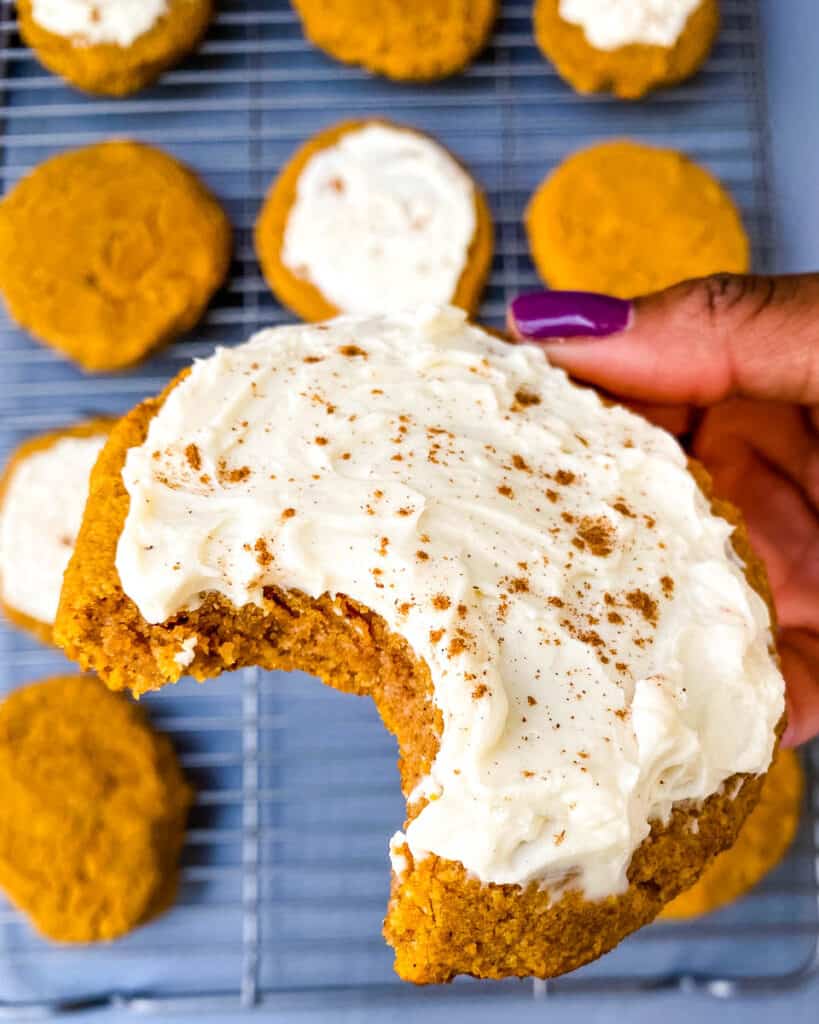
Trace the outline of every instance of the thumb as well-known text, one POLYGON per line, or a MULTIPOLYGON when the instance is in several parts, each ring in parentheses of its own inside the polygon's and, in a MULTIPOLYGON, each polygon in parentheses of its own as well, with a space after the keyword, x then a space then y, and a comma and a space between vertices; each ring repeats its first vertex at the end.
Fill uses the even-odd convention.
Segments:
POLYGON ((625 397, 652 402, 710 405, 732 395, 809 404, 819 403, 819 274, 774 277, 722 275, 688 281, 632 302, 579 292, 540 292, 521 296, 509 306, 509 326, 516 339, 542 342, 551 362, 577 377, 625 397))

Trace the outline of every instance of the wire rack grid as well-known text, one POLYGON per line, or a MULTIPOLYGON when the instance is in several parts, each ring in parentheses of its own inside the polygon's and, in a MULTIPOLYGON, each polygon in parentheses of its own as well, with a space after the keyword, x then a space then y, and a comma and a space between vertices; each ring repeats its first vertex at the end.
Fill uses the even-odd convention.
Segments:
MULTIPOLYGON (((109 1005, 155 1014, 269 1005, 277 1008, 453 1002, 476 998, 502 1006, 574 992, 624 992, 670 987, 707 990, 716 996, 793 987, 815 972, 819 947, 819 790, 812 774, 801 833, 788 860, 750 898, 698 923, 645 928, 601 961, 554 983, 458 983, 423 991, 398 983, 379 931, 388 890, 387 838, 402 819, 394 746, 368 703, 337 694, 306 677, 248 670, 198 687, 189 680, 145 700, 154 721, 172 735, 198 791, 185 853, 180 900, 168 915, 109 947, 69 949, 41 942, 11 908, 0 903, 0 1018, 14 1021, 109 1005)), ((286 318, 260 277, 252 249, 252 225, 265 189, 295 147, 312 133, 344 116, 386 115, 439 136, 468 165, 487 191, 497 227, 497 251, 482 316, 500 325, 508 297, 537 284, 520 221, 526 201, 541 178, 566 154, 599 138, 626 135, 678 147, 709 167, 728 185, 743 210, 759 269, 770 267, 774 251, 758 17, 754 0, 724 0, 721 40, 705 69, 692 81, 637 105, 577 96, 563 84, 533 46, 529 3, 504 1, 492 43, 480 59, 460 77, 423 87, 397 85, 336 64, 306 44, 286 0, 224 0, 201 52, 140 96, 117 101, 81 97, 43 70, 19 41, 10 0, 0 0, 0 192, 52 152, 118 134, 162 145, 194 167, 222 199, 237 230, 231 278, 195 334, 168 347, 129 374, 88 378, 0 318, 0 458, 32 432, 54 428, 95 412, 119 413, 162 386, 189 360, 286 318)), ((7 628, 0 631, 0 692, 66 668, 60 657, 7 628)))

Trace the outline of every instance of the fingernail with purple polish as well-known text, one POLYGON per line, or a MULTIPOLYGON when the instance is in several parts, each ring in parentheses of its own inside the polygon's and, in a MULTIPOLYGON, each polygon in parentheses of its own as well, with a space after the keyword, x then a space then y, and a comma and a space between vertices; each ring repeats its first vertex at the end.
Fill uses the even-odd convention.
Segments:
POLYGON ((523 337, 530 340, 561 339, 579 337, 599 338, 621 332, 628 326, 633 306, 630 302, 602 294, 576 291, 540 291, 521 295, 511 303, 510 312, 514 325, 523 337))

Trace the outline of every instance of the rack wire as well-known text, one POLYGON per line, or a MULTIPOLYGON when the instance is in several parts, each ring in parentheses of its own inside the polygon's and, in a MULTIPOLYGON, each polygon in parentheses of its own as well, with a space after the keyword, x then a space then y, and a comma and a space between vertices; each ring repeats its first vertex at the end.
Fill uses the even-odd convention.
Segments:
MULTIPOLYGON (((170 346, 129 374, 88 378, 0 318, 0 458, 27 436, 97 412, 120 413, 163 384, 191 359, 288 317, 265 288, 252 251, 252 224, 267 185, 299 142, 343 116, 384 115, 438 135, 471 169, 487 191, 497 227, 497 253, 482 312, 488 323, 500 324, 510 295, 537 285, 520 220, 527 200, 542 177, 566 154, 599 138, 624 135, 678 147, 709 167, 726 183, 741 206, 759 269, 770 268, 774 253, 764 87, 755 0, 724 0, 721 39, 705 69, 692 81, 635 105, 577 96, 561 82, 532 42, 529 3, 505 1, 491 46, 461 77, 422 87, 397 85, 336 64, 304 43, 294 14, 285 0, 224 0, 201 52, 138 97, 116 101, 80 96, 43 70, 19 41, 10 0, 0 0, 0 191, 52 152, 118 134, 162 145, 198 170, 224 202, 237 231, 231 278, 196 333, 170 346)), ((393 746, 369 703, 335 693, 306 677, 248 670, 198 687, 189 680, 145 700, 154 721, 172 735, 198 791, 186 848, 179 904, 167 915, 112 946, 74 949, 45 944, 8 905, 0 903, 0 1020, 18 1020, 110 1005, 155 1014, 269 1005, 277 1008, 460 1002, 478 994, 474 981, 424 991, 398 983, 379 932, 388 890, 387 838, 403 818, 393 746)), ((802 830, 789 858, 750 898, 692 925, 655 925, 638 933, 601 961, 553 983, 480 983, 480 1000, 501 1006, 578 991, 605 993, 676 987, 726 997, 739 992, 789 989, 816 973, 819 956, 819 755, 814 747, 802 830)), ((0 630, 0 692, 67 668, 59 655, 6 628, 0 630)))

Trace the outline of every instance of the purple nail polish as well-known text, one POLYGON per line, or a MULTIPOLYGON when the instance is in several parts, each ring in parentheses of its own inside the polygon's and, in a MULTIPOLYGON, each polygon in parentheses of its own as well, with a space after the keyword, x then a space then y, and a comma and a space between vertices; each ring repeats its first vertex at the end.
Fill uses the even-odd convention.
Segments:
POLYGON ((631 314, 632 304, 627 301, 596 293, 575 291, 539 291, 518 296, 511 304, 510 313, 515 327, 524 338, 532 340, 559 339, 578 337, 600 338, 623 331, 628 325, 631 314))

